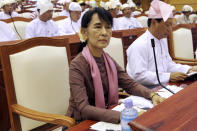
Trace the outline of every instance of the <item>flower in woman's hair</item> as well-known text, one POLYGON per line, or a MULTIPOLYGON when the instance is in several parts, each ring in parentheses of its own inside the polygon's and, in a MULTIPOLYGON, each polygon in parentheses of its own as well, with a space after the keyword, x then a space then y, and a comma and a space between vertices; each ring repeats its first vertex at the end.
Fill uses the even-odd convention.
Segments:
POLYGON ((87 39, 87 37, 83 34, 81 32, 81 27, 78 33, 78 37, 79 36, 81 42, 85 42, 87 39))

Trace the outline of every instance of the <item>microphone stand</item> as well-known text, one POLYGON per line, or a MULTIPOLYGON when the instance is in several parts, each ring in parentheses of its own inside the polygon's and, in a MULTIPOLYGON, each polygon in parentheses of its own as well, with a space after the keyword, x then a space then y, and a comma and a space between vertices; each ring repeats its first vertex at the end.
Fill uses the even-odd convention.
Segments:
POLYGON ((14 28, 16 32, 22 41, 22 38, 18 32, 15 25, 14 21, 12 17, 11 12, 9 12, 9 14, 14 26, 14 28))
POLYGON ((167 88, 163 85, 161 83, 159 77, 158 71, 156 58, 155 51, 155 43, 154 39, 151 39, 151 43, 153 48, 154 60, 155 62, 156 74, 159 85, 173 94, 176 94, 174 92, 167 88))

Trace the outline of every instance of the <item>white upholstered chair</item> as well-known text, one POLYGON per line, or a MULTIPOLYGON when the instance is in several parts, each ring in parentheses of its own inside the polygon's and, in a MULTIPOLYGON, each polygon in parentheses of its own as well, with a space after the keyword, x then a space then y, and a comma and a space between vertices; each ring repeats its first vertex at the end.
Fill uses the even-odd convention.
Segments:
POLYGON ((146 15, 143 15, 136 17, 137 21, 140 22, 143 27, 148 27, 147 22, 148 20, 148 16, 146 15))
POLYGON ((68 18, 65 16, 59 16, 52 18, 54 22, 55 20, 56 25, 59 27, 62 23, 64 20, 64 19, 68 18))
POLYGON ((9 24, 16 34, 19 40, 20 38, 19 36, 20 34, 21 38, 21 39, 25 39, 25 35, 27 24, 31 21, 33 20, 29 18, 19 17, 15 17, 12 19, 1 20, 9 24), (14 20, 14 24, 13 22, 14 20), (14 26, 15 24, 15 28, 14 26), (19 34, 18 36, 18 32, 19 34))
POLYGON ((191 22, 191 23, 195 23, 197 19, 197 14, 191 14, 189 17, 189 18, 191 22))
POLYGON ((29 12, 25 12, 21 14, 20 13, 21 17, 28 18, 32 18, 33 14, 29 12))
MULTIPOLYGON (((192 32, 190 28, 182 27, 180 27, 172 31, 171 35, 169 37, 170 39, 169 44, 170 48, 170 52, 172 59, 176 62, 184 64, 195 65, 197 64, 196 62, 197 62, 194 58, 194 52, 195 54, 193 47, 193 43, 192 32)), ((185 26, 187 26, 186 24, 185 26)))
POLYGON ((55 39, 49 38, 39 37, 26 40, 14 45, 4 46, 0 48, 1 56, 1 60, 4 78, 7 98, 8 100, 11 124, 12 131, 27 131, 42 125, 46 123, 50 123, 59 125, 63 125, 69 127, 73 126, 76 122, 72 118, 65 116, 69 103, 70 90, 69 85, 68 74, 69 66, 67 52, 67 39, 55 39))
POLYGON ((193 46, 192 34, 191 29, 183 28, 179 28, 181 29, 178 29, 172 32, 174 33, 172 34, 173 36, 174 49, 175 57, 186 58, 190 59, 194 59, 193 46))
POLYGON ((134 11, 133 14, 135 15, 139 15, 143 13, 139 11, 138 11, 134 11))
POLYGON ((111 39, 109 45, 103 50, 105 51, 120 65, 124 70, 125 68, 124 60, 123 47, 121 38, 119 38, 111 37, 111 39))

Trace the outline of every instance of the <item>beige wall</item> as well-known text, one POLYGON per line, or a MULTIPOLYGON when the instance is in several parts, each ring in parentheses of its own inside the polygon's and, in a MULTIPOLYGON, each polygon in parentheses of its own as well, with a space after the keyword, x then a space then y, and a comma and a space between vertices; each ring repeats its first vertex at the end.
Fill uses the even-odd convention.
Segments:
POLYGON ((195 12, 197 9, 197 0, 163 0, 166 2, 175 6, 177 10, 177 11, 181 11, 183 6, 186 4, 191 5, 193 8, 195 12))

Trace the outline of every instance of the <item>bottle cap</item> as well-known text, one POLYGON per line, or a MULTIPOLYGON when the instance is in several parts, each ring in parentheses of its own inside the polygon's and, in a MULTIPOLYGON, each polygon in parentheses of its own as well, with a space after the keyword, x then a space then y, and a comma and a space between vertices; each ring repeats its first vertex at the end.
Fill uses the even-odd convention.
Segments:
POLYGON ((125 107, 127 108, 131 108, 133 106, 133 102, 132 99, 126 99, 124 102, 125 107))

